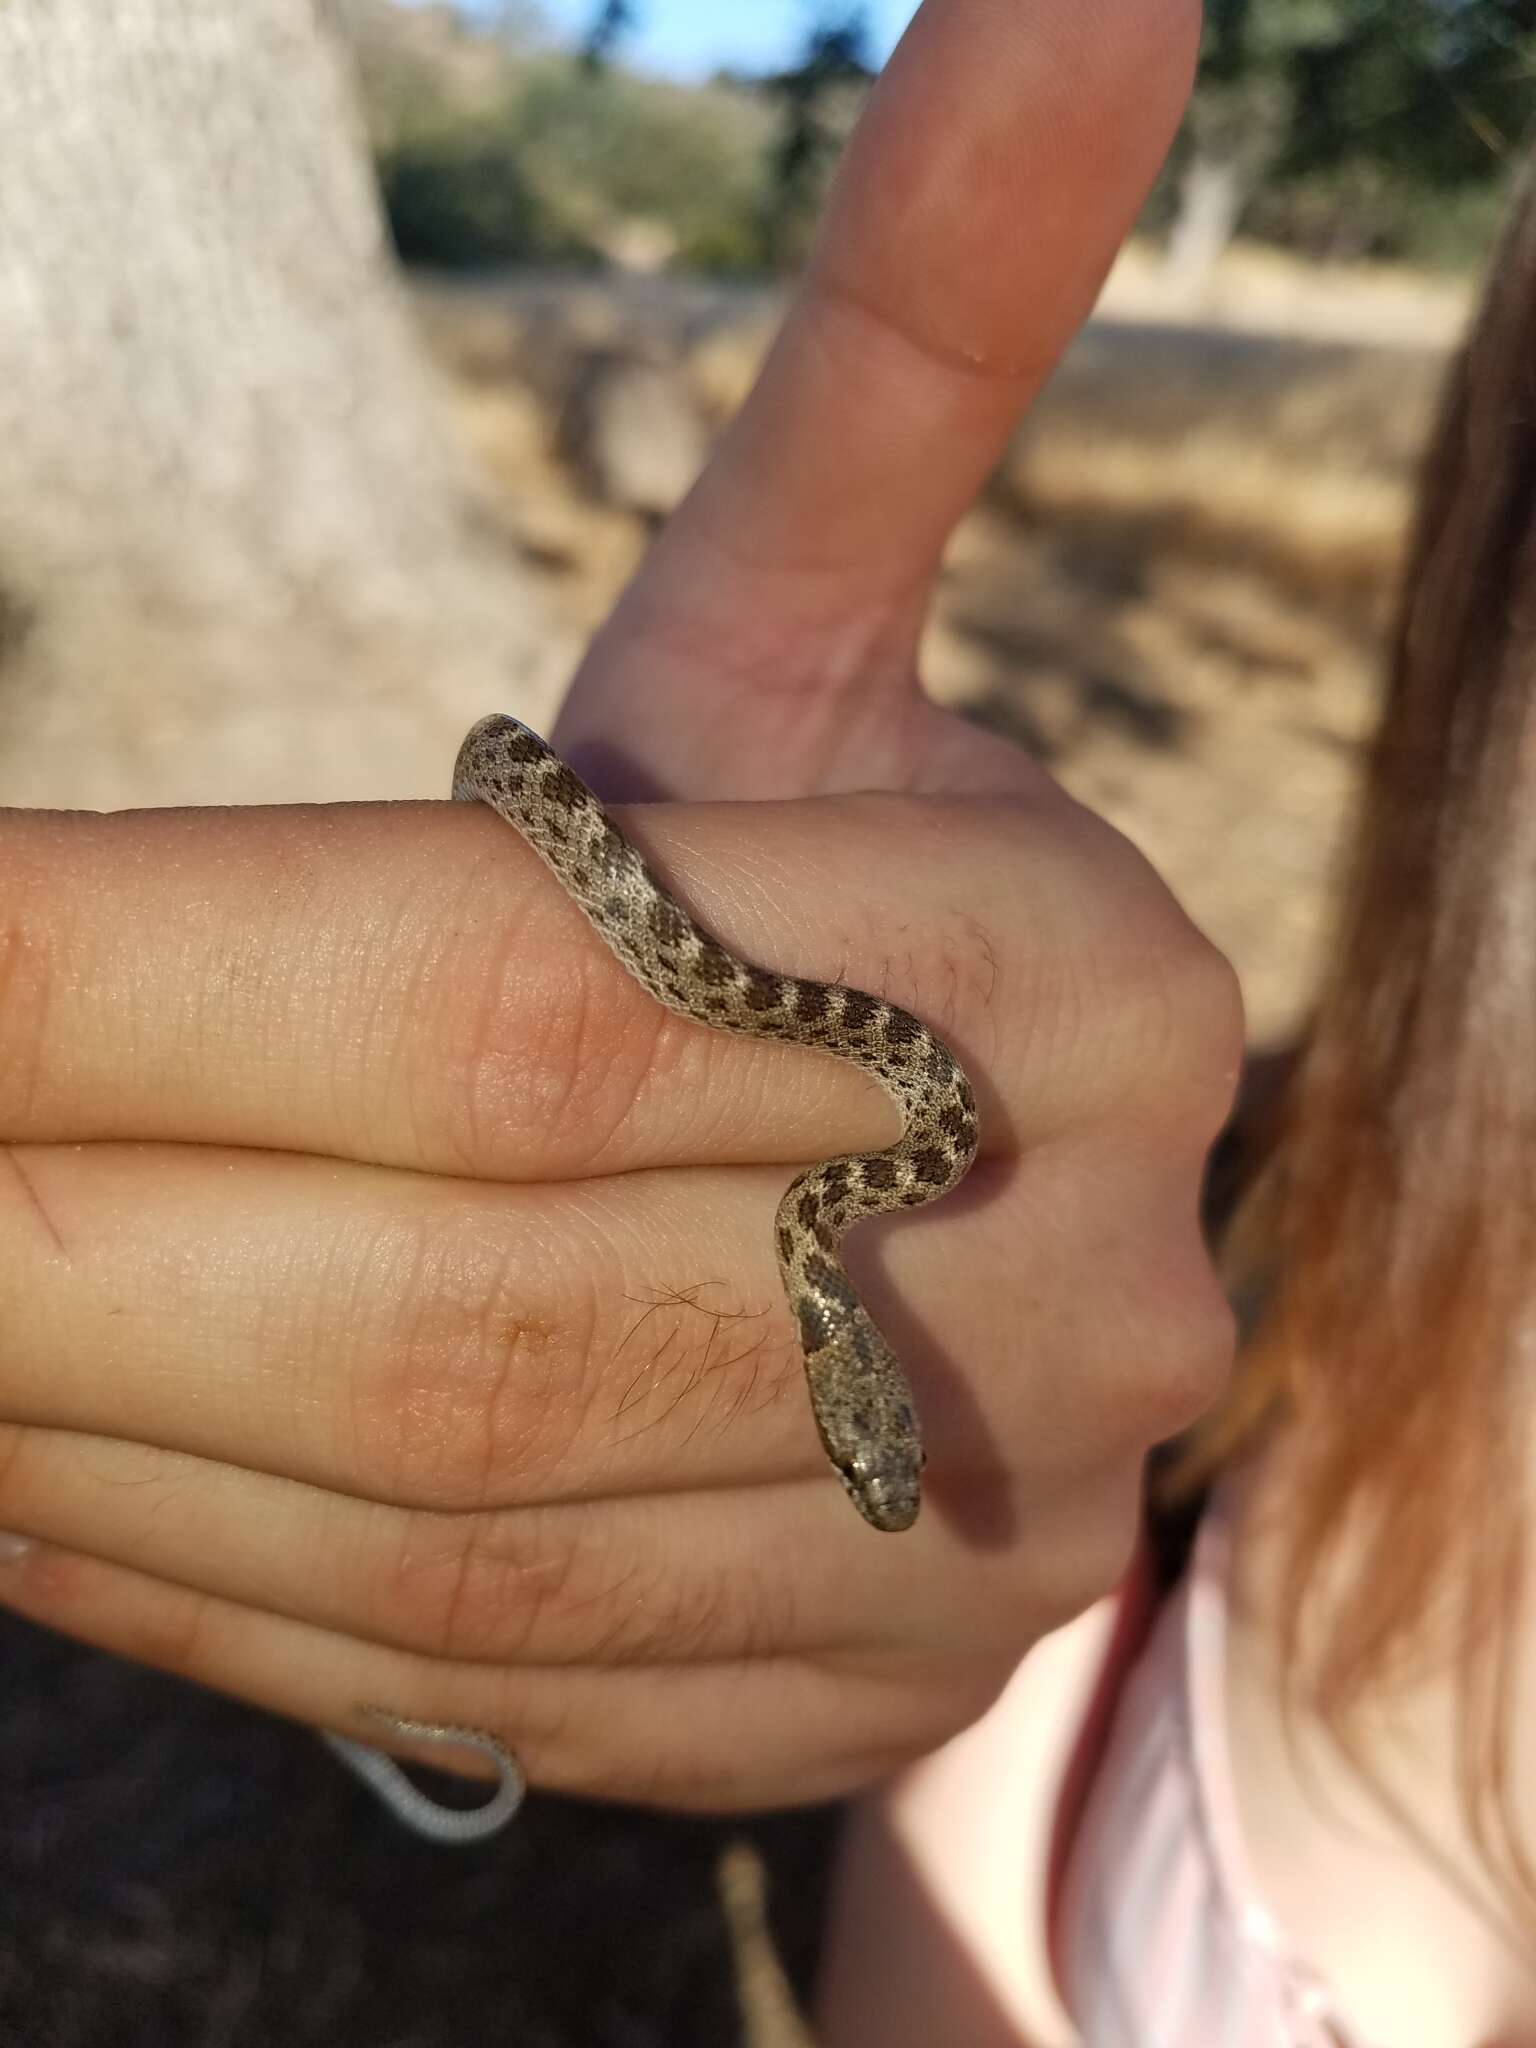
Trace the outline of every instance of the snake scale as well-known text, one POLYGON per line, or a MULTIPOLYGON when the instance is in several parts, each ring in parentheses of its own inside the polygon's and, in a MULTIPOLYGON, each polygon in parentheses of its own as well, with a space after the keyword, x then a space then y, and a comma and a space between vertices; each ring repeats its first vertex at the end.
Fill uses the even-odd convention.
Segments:
MULTIPOLYGON (((906 1531, 918 1517, 923 1453, 915 1403, 900 1362, 860 1301, 838 1255, 843 1234, 861 1218, 933 1201, 962 1179, 976 1154, 978 1119, 973 1090, 953 1053, 907 1010, 854 988, 772 973, 735 957, 680 907, 607 814, 599 799, 541 738, 509 715, 493 714, 476 723, 460 747, 451 790, 454 799, 488 804, 540 856, 626 970, 668 1010, 719 1030, 815 1047, 848 1061, 879 1079, 902 1113, 903 1134, 886 1150, 820 1162, 795 1178, 778 1205, 773 1235, 784 1292, 798 1331, 813 1415, 827 1456, 862 1517, 878 1531, 906 1531)), ((496 1760, 503 1782, 489 1805, 466 1812, 439 1807, 418 1791, 390 1760, 360 1743, 327 1735, 331 1747, 416 1830, 442 1840, 468 1840, 504 1825, 521 1798, 521 1773, 509 1750, 481 1731, 408 1721, 372 1706, 359 1711, 399 1733, 476 1747, 496 1760)))

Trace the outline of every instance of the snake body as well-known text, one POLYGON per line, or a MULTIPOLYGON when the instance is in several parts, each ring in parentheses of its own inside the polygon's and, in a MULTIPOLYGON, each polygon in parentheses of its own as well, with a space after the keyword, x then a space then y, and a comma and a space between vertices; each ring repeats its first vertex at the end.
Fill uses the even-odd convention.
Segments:
POLYGON ((526 1793, 526 1780, 512 1751, 497 1737, 484 1730, 409 1719, 384 1708, 363 1704, 356 1709, 359 1718, 411 1739, 478 1751, 496 1766, 499 1782, 490 1799, 470 1808, 445 1805, 421 1791, 390 1756, 358 1740, 321 1730, 323 1742, 402 1822, 423 1838, 447 1846, 463 1846, 500 1832, 518 1812, 526 1793))
POLYGON ((872 1073, 895 1099, 905 1126, 897 1143, 878 1153, 835 1158, 798 1175, 782 1198, 775 1218, 775 1246, 786 1298, 798 1328, 812 1408, 825 1452, 861 1515, 877 1530, 910 1528, 920 1508, 921 1434, 913 1395, 893 1351, 862 1304, 838 1256, 841 1237, 860 1218, 931 1201, 954 1186, 969 1168, 977 1146, 977 1110, 971 1086, 951 1051, 910 1012, 854 988, 771 973, 739 959, 694 921, 665 890, 586 784, 537 735, 508 715, 479 720, 460 747, 452 796, 486 803, 538 853, 629 973, 669 1010, 720 1030, 818 1047, 872 1073))
MULTIPOLYGON (((953 1187, 969 1169, 977 1144, 977 1109, 971 1086, 952 1052, 907 1010, 854 988, 771 973, 735 957, 675 903, 582 780, 536 734, 508 715, 479 720, 461 745, 453 778, 453 798, 488 804, 541 857, 627 971, 667 1009, 716 1029, 817 1047, 872 1073, 894 1098, 903 1118, 902 1136, 882 1152, 833 1158, 798 1175, 778 1205, 773 1235, 784 1292, 798 1330, 813 1413, 825 1452, 862 1517, 878 1531, 905 1531, 918 1517, 923 1450, 915 1403, 901 1364, 860 1301, 838 1255, 842 1235, 861 1218, 929 1202, 953 1187)), ((498 1738, 481 1730, 410 1720, 378 1706, 361 1706, 359 1718, 419 1740, 477 1748, 496 1763, 501 1783, 489 1803, 471 1810, 447 1809, 423 1794, 391 1759, 358 1740, 326 1733, 329 1746, 408 1826, 432 1840, 463 1843, 494 1833, 515 1814, 525 1787, 518 1761, 498 1738)))

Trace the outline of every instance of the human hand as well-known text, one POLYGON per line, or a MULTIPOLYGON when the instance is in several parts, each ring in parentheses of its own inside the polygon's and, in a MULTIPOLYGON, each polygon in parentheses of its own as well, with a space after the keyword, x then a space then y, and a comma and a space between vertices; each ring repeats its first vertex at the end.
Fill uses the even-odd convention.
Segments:
POLYGON ((358 1702, 503 1733, 538 1784, 708 1808, 819 1797, 863 1783, 972 1718, 1032 1639, 1103 1590, 1130 1543, 1141 1455, 1214 1392, 1229 1334, 1194 1224, 1199 1166, 1237 1066, 1231 978, 1135 855, 1013 752, 920 703, 910 650, 931 560, 1029 381, 945 367, 829 282, 881 239, 878 187, 921 191, 905 254, 908 327, 971 283, 955 234, 998 252, 965 317, 1039 371, 1083 309, 1173 113, 1172 15, 1118 5, 1094 26, 964 4, 937 8, 882 90, 812 284, 756 402, 592 653, 561 733, 593 776, 598 734, 633 780, 777 801, 645 807, 627 825, 693 910, 748 959, 881 990, 940 1029, 979 1084, 983 1156, 963 1190, 930 1215, 860 1231, 848 1259, 919 1388, 930 1455, 923 1520, 896 1539, 860 1524, 819 1451, 773 1266, 771 1212, 794 1165, 890 1141, 892 1110, 869 1081, 792 1049, 724 1038, 665 1016, 625 977, 520 841, 486 813, 446 807, 6 818, 0 836, 10 903, 0 975, 0 1415, 0 1523, 41 1543, 0 1570, 0 1599, 89 1640, 372 1741, 358 1702), (1006 262, 1002 198, 1026 186, 1052 197, 1049 224, 1006 262), (908 426, 899 466, 861 406, 871 386, 908 426))

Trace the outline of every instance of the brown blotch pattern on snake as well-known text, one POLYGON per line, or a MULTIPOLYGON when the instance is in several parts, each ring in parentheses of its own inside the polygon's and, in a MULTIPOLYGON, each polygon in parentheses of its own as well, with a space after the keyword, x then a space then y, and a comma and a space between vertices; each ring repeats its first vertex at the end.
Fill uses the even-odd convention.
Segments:
POLYGON ((455 771, 453 796, 487 803, 539 854, 625 968, 667 1008, 712 1028, 817 1047, 860 1067, 882 1082, 903 1116, 902 1136, 883 1152, 831 1160, 797 1177, 779 1203, 773 1236, 785 1294, 801 1338, 813 1413, 825 1452, 864 1519, 881 1531, 908 1529, 918 1514, 923 1453, 915 1405, 901 1365, 861 1302, 837 1254, 841 1234, 861 1218, 931 1200, 955 1185, 969 1168, 976 1148, 975 1098, 953 1054, 918 1018, 865 991, 778 975, 734 958, 669 895, 584 783, 537 736, 508 716, 480 720, 463 743, 455 771))

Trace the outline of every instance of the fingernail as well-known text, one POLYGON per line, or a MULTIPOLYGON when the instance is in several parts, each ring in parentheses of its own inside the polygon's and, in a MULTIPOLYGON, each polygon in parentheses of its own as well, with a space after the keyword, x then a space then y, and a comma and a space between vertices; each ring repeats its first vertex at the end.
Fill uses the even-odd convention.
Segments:
POLYGON ((0 1565, 19 1562, 31 1553, 36 1546, 33 1540, 24 1536, 6 1531, 0 1531, 0 1565))

